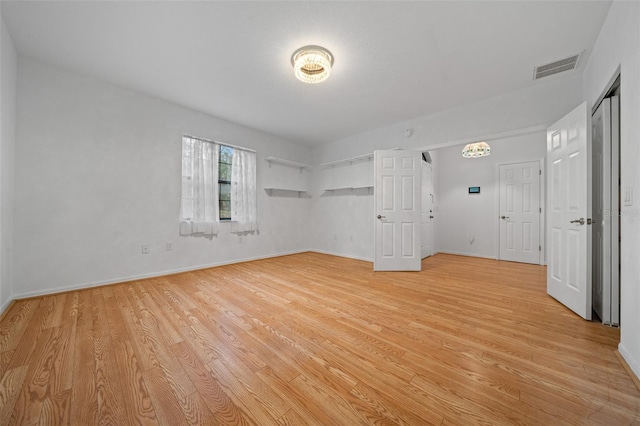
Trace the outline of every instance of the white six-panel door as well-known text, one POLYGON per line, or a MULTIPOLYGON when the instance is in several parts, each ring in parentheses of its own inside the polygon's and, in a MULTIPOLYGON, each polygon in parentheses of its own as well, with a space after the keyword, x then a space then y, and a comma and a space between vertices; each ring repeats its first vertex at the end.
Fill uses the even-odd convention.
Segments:
POLYGON ((419 271, 421 267, 420 241, 421 205, 421 162, 419 152, 399 150, 374 151, 374 171, 375 175, 374 200, 376 220, 375 231, 375 246, 374 271, 419 271))
POLYGON ((591 230, 589 225, 591 206, 590 154, 588 144, 588 116, 585 102, 547 129, 547 162, 548 166, 547 189, 548 200, 547 207, 548 232, 547 237, 548 259, 547 276, 547 290, 550 295, 584 318, 591 319, 592 306, 591 281, 591 230))
POLYGON ((539 264, 541 255, 540 236, 540 218, 541 214, 540 207, 540 162, 532 162, 500 165, 500 260, 539 264))

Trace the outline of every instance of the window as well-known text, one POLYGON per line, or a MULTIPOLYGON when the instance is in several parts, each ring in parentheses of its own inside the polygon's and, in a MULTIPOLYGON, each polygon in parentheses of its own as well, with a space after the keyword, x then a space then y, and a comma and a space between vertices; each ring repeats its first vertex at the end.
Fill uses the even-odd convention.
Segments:
POLYGON ((180 231, 181 235, 192 235, 196 234, 217 235, 220 221, 231 221, 231 232, 253 232, 257 230, 256 156, 254 151, 220 144, 214 142, 183 135, 182 152, 182 181, 181 224, 180 231))
POLYGON ((231 182, 232 174, 233 148, 225 145, 219 145, 218 188, 219 186, 219 214, 220 220, 231 220, 231 182))

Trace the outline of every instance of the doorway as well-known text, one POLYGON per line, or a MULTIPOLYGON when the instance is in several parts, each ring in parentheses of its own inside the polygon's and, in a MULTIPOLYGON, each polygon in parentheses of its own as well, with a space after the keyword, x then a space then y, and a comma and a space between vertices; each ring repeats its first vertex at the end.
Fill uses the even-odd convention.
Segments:
POLYGON ((499 166, 499 193, 500 203, 499 238, 499 250, 500 260, 539 264, 541 259, 541 240, 540 236, 541 208, 540 196, 541 192, 541 169, 539 161, 525 163, 505 164, 499 166))
POLYGON ((620 137, 619 106, 620 80, 619 75, 603 99, 596 107, 592 115, 592 216, 593 220, 592 233, 592 305, 595 314, 604 325, 618 326, 620 322, 620 207, 620 137))

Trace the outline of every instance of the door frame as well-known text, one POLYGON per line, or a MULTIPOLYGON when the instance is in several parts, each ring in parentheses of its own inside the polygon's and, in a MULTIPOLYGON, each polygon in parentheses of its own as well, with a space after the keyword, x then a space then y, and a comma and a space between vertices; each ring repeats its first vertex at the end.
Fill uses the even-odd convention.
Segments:
POLYGON ((494 215, 495 219, 494 226, 496 246, 495 259, 500 260, 500 171, 500 167, 504 165, 538 161, 540 165, 540 202, 539 206, 542 211, 540 215, 539 238, 541 249, 541 254, 539 258, 539 265, 547 265, 546 246, 546 157, 542 158, 527 160, 521 160, 497 163, 495 167, 495 179, 494 190, 495 194, 494 207, 494 215))
MULTIPOLYGON (((618 179, 618 185, 621 185, 621 163, 620 165, 621 132, 620 117, 622 92, 620 83, 621 77, 621 67, 619 64, 604 89, 591 107, 590 112, 590 118, 595 113, 605 99, 617 95, 619 100, 616 109, 616 113, 618 121, 617 134, 617 144, 612 147, 612 155, 617 156, 618 162, 611 170, 611 179, 618 179), (613 152, 614 147, 616 152, 613 152)), ((618 210, 616 233, 611 235, 611 241, 618 241, 617 247, 611 247, 612 257, 618 261, 618 265, 611 264, 611 272, 617 279, 617 288, 615 289, 619 305, 617 306, 615 315, 618 322, 615 324, 604 324, 622 328, 621 317, 620 301, 622 297, 622 281, 621 277, 622 263, 621 249, 624 232, 622 232, 622 211, 624 207, 622 204, 622 188, 619 186, 617 194, 612 194, 610 210, 618 210), (619 204, 614 207, 614 203, 619 204)), ((612 307, 611 317, 614 318, 613 307, 612 307)))
MULTIPOLYGON (((430 252, 426 257, 422 251, 422 240, 421 243, 421 258, 424 259, 427 257, 430 257, 434 255, 434 238, 433 234, 434 228, 433 223, 433 186, 433 177, 434 173, 432 164, 429 163, 421 159, 421 167, 426 166, 430 170, 431 178, 430 177, 431 189, 430 195, 431 201, 431 212, 428 212, 430 216, 432 216, 431 220, 429 222, 430 224, 429 241, 430 252)), ((420 207, 422 208, 422 213, 424 214, 425 205, 424 204, 420 207)), ((424 169, 422 169, 422 178, 424 178, 424 169)))

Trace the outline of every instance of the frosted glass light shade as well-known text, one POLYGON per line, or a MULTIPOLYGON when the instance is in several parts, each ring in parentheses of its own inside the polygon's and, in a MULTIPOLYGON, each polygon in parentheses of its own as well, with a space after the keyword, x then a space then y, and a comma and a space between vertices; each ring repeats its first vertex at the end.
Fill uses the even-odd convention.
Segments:
POLYGON ((488 143, 484 142, 479 142, 475 143, 469 144, 463 148, 462 152, 462 156, 466 158, 473 158, 486 156, 490 156, 491 149, 488 143))
POLYGON ((301 81, 305 83, 312 84, 320 83, 329 77, 333 63, 333 57, 329 51, 319 46, 304 46, 293 53, 291 60, 294 70, 294 75, 301 81))

